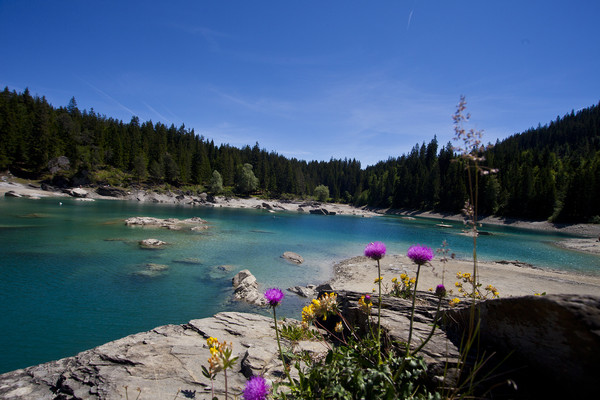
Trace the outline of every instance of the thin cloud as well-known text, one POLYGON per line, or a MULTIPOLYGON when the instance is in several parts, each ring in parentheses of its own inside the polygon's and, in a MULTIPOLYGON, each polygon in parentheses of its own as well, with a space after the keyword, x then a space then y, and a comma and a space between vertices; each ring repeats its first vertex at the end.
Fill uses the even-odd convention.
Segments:
POLYGON ((407 31, 409 30, 411 23, 412 18, 414 11, 414 9, 410 11, 407 24, 407 31))
POLYGON ((115 104, 120 108, 123 110, 127 111, 129 113, 133 116, 137 115, 134 111, 127 107, 111 96, 105 92, 90 83, 85 80, 81 78, 79 79, 90 87, 95 91, 103 96, 115 104))
POLYGON ((241 107, 247 110, 264 114, 284 118, 290 118, 290 112, 293 108, 290 102, 285 100, 273 99, 262 97, 255 99, 251 99, 247 97, 227 93, 216 88, 212 88, 211 90, 220 97, 228 102, 241 107))
POLYGON ((145 102, 142 102, 149 110, 157 116, 163 121, 168 123, 172 123, 172 121, 160 113, 155 109, 151 106, 145 102))
POLYGON ((208 45, 210 50, 216 52, 221 51, 220 39, 232 37, 229 34, 222 32, 203 26, 188 26, 178 25, 174 27, 181 30, 187 33, 194 35, 200 35, 208 45))

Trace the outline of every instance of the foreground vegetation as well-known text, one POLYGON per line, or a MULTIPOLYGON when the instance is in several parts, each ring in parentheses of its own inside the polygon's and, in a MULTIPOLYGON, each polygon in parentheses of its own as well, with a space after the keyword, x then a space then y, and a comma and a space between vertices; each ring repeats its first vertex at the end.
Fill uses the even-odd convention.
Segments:
MULTIPOLYGON (((221 146, 183 126, 177 127, 132 118, 128 123, 78 108, 74 97, 66 107, 55 108, 42 97, 34 97, 26 90, 19 94, 6 88, 0 94, 0 170, 10 169, 17 176, 49 179, 64 183, 75 181, 127 186, 138 183, 212 187, 215 170, 219 175, 224 189, 243 194, 258 192, 270 197, 315 195, 315 188, 325 185, 332 200, 362 206, 420 209, 455 213, 460 211, 468 194, 469 184, 464 173, 466 160, 456 158, 457 151, 451 142, 441 147, 435 137, 427 144, 415 145, 411 152, 365 168, 356 159, 332 160, 323 162, 289 159, 259 147, 258 143, 239 149, 225 144, 221 146), (48 169, 49 161, 65 156, 69 163, 62 172, 51 174, 48 169)), ((537 220, 600 222, 600 131, 600 104, 568 115, 478 150, 482 163, 500 173, 481 176, 478 197, 480 213, 537 220)))

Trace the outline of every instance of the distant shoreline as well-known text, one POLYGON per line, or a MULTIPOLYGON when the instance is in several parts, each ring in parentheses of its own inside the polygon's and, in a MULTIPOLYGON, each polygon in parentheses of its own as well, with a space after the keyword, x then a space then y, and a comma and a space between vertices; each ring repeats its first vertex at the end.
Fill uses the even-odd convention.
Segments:
MULTIPOLYGON (((247 198, 228 198, 221 196, 216 196, 211 202, 198 196, 180 195, 173 193, 157 193, 153 191, 133 189, 128 191, 122 196, 103 196, 96 193, 95 188, 83 188, 87 193, 86 197, 79 199, 88 201, 96 199, 119 200, 200 206, 237 208, 242 209, 263 209, 273 212, 281 211, 302 212, 306 213, 321 210, 327 210, 330 214, 368 217, 390 215, 403 216, 409 218, 419 217, 444 221, 462 221, 463 217, 459 214, 448 214, 426 211, 383 209, 364 207, 358 208, 347 204, 331 203, 322 203, 311 201, 285 201, 274 199, 269 200, 251 197, 247 198)), ((484 225, 509 226, 540 231, 557 232, 581 237, 562 240, 555 243, 560 248, 600 255, 600 224, 556 224, 545 221, 533 221, 487 216, 482 218, 478 221, 484 225)), ((52 191, 42 190, 38 184, 15 182, 3 175, 0 182, 0 195, 4 196, 8 192, 13 192, 20 196, 33 199, 45 197, 71 197, 60 191, 52 191)))

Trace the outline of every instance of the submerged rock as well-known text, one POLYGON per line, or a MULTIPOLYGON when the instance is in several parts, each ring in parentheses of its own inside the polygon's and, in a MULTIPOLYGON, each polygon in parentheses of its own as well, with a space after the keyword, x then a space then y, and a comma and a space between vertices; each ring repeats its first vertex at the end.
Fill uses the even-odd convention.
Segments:
POLYGON ((197 265, 201 265, 202 263, 201 259, 192 257, 188 257, 190 258, 186 258, 173 260, 173 262, 180 264, 197 265))
POLYGON ((287 260, 296 264, 302 264, 304 261, 303 257, 296 253, 289 251, 285 251, 281 257, 287 260))
POLYGON ((147 263, 144 269, 135 272, 134 275, 148 277, 152 278, 164 275, 170 267, 168 265, 151 263, 147 263))

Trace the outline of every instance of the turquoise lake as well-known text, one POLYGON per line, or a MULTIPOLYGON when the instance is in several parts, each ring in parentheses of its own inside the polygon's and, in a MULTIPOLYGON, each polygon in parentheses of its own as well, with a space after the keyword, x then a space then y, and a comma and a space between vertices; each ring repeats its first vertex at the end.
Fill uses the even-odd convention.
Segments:
MULTIPOLYGON (((0 294, 1 304, 0 373, 68 356, 118 338, 165 324, 182 324, 192 319, 210 316, 220 311, 257 311, 246 306, 231 301, 231 279, 238 270, 249 269, 264 287, 286 287, 324 282, 331 277, 333 265, 340 260, 362 254, 365 245, 372 241, 384 241, 390 253, 405 253, 410 245, 418 243, 437 249, 445 239, 459 258, 469 258, 472 253, 472 238, 461 235, 462 223, 445 230, 434 225, 440 221, 424 219, 410 221, 396 217, 320 216, 281 212, 275 214, 259 210, 196 207, 113 201, 78 202, 72 199, 45 198, 40 200, 0 198, 0 294), (203 232, 175 231, 124 226, 124 219, 132 216, 151 216, 165 218, 201 217, 209 222, 211 228, 203 232), (142 250, 137 241, 154 237, 171 244, 164 250, 142 250), (299 266, 288 263, 280 257, 287 250, 303 255, 305 263, 299 266), (155 276, 142 275, 148 263, 162 264, 169 267, 155 276), (222 264, 232 266, 231 272, 221 269, 222 264)), ((484 226, 492 235, 478 238, 478 256, 483 260, 519 260, 543 267, 600 275, 600 257, 561 249, 552 244, 568 235, 492 226, 484 226)), ((288 292, 280 313, 298 319, 304 301, 288 292)))

